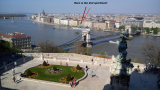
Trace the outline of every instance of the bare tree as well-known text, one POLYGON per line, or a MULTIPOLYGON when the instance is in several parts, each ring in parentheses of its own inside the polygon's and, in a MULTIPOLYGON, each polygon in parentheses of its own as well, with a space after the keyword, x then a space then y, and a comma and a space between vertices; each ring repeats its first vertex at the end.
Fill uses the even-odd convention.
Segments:
POLYGON ((83 42, 79 41, 80 42, 75 42, 73 46, 73 49, 69 52, 74 53, 78 53, 88 55, 90 55, 90 48, 85 47, 83 46, 83 42))
POLYGON ((40 46, 40 51, 46 53, 56 53, 65 52, 63 49, 59 48, 55 45, 52 43, 48 41, 44 41, 46 42, 42 42, 38 45, 40 46))
POLYGON ((155 42, 151 41, 149 41, 149 42, 144 44, 142 48, 143 51, 142 52, 145 58, 146 63, 150 63, 156 65, 160 65, 160 46, 158 46, 155 42))

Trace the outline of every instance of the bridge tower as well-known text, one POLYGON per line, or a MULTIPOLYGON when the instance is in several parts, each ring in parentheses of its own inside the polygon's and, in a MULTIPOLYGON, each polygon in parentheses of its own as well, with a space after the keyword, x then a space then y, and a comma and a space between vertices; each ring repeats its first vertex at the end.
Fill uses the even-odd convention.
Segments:
POLYGON ((125 27, 126 30, 125 31, 130 35, 132 33, 131 26, 128 25, 126 26, 125 27))
POLYGON ((82 37, 81 41, 84 41, 86 43, 86 47, 92 47, 90 39, 91 39, 90 35, 90 31, 84 30, 82 32, 82 37))

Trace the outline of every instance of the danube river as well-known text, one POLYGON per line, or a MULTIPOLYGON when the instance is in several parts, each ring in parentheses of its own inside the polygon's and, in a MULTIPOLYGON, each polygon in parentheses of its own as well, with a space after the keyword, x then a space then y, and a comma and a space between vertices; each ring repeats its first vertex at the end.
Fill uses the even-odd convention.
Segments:
POLYGON ((73 39, 77 36, 77 33, 75 33, 79 31, 75 31, 67 28, 67 30, 64 28, 57 28, 55 29, 52 25, 48 25, 35 23, 29 20, 28 21, 26 17, 21 17, 23 18, 15 18, 14 20, 14 24, 12 19, 0 19, 0 32, 5 33, 19 32, 24 33, 30 36, 31 36, 32 42, 32 44, 36 44, 37 45, 41 42, 48 40, 55 43, 57 45, 63 44, 63 43, 73 39))
MULTIPOLYGON (((28 21, 26 17, 23 17, 19 18, 15 18, 14 20, 14 24, 12 19, 0 19, 0 32, 5 33, 19 32, 24 33, 30 36, 31 36, 32 40, 32 44, 36 44, 37 45, 41 42, 48 40, 52 42, 57 45, 60 45, 73 39, 77 37, 81 32, 76 30, 76 31, 66 27, 62 28, 63 27, 57 27, 59 28, 52 26, 54 25, 50 25, 35 23, 29 20, 28 21)), ((142 61, 144 60, 142 53, 142 47, 147 43, 151 41, 155 42, 160 45, 160 37, 142 36, 138 36, 136 37, 135 37, 131 40, 128 41, 128 58, 134 58, 138 59, 142 61)), ((106 54, 110 56, 113 55, 117 55, 118 53, 118 45, 116 44, 105 43, 97 45, 92 48, 92 53, 97 53, 98 55, 100 51, 102 51, 106 53, 106 54)), ((95 32, 98 34, 103 33, 101 32, 95 32)))

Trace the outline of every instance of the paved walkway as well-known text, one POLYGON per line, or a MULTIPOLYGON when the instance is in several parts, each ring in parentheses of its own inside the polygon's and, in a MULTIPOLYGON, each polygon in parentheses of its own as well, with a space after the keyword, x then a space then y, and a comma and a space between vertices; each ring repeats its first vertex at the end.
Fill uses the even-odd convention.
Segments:
MULTIPOLYGON (((77 87, 73 88, 64 86, 60 86, 46 83, 36 82, 31 81, 23 80, 18 83, 17 84, 13 82, 12 77, 12 70, 10 70, 4 73, 3 74, 1 77, 1 81, 2 87, 11 89, 28 90, 103 90, 105 85, 105 90, 109 90, 110 76, 109 67, 108 67, 110 64, 107 66, 101 66, 89 64, 88 66, 90 69, 88 70, 88 74, 89 74, 87 78, 79 83, 77 87), (96 75, 95 77, 91 77, 90 73, 91 73, 92 70, 96 75)), ((156 90, 158 89, 156 85, 157 77, 156 75, 149 74, 145 74, 137 73, 133 72, 131 76, 130 85, 130 90, 156 90)), ((31 67, 33 67, 43 63, 43 60, 41 60, 37 58, 34 59, 34 60, 27 62, 24 64, 15 68, 15 70, 16 74, 18 80, 20 73, 22 73, 27 69, 31 67)), ((56 62, 52 60, 47 61, 51 64, 60 64, 60 62, 56 62)), ((69 66, 76 66, 78 63, 69 62, 69 66)), ((80 66, 84 67, 87 65, 85 64, 79 63, 80 66)), ((62 63, 64 66, 66 62, 62 62, 62 63)))
MULTIPOLYGON (((12 70, 6 72, 1 76, 1 80, 2 86, 3 87, 14 89, 27 90, 45 90, 47 87, 47 90, 78 90, 103 90, 104 86, 105 85, 110 83, 110 78, 109 67, 105 66, 91 65, 91 64, 87 66, 90 68, 88 71, 89 76, 84 80, 80 82, 78 86, 74 88, 62 86, 60 86, 44 83, 38 82, 34 82, 23 80, 18 83, 17 84, 13 82, 12 77, 12 70), (90 73, 91 73, 92 70, 96 75, 95 77, 91 77, 90 73)), ((20 73, 22 73, 27 69, 29 68, 43 63, 43 61, 38 59, 39 58, 35 58, 35 59, 15 68, 16 76, 17 80, 19 77, 20 73)), ((51 60, 47 61, 51 64, 60 64, 59 62, 49 61, 51 60)), ((69 62, 69 65, 71 66, 75 66, 79 63, 73 63, 69 62)), ((80 63, 79 62, 80 66, 84 67, 87 65, 85 64, 80 63)), ((65 62, 61 62, 64 64, 65 66, 65 62)))

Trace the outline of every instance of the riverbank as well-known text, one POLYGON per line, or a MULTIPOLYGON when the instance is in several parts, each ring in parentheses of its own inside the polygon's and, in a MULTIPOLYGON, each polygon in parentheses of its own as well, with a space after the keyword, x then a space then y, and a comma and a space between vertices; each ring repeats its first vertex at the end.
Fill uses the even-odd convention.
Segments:
MULTIPOLYGON (((73 27, 76 27, 76 26, 62 25, 62 24, 48 23, 48 22, 40 22, 40 21, 37 21, 32 19, 28 19, 31 20, 32 22, 35 22, 35 23, 46 24, 46 25, 53 25, 55 28, 68 28, 68 29, 73 29, 74 30, 73 27)), ((92 30, 92 31, 97 31, 97 32, 106 32, 105 30, 93 29, 93 28, 90 28, 90 30, 92 30)), ((117 30, 110 30, 110 31, 107 31, 107 32, 121 32, 117 30)), ((84 29, 85 27, 83 27, 84 29)), ((78 26, 77 26, 78 27, 78 26)))
POLYGON ((63 25, 51 23, 45 22, 40 22, 35 20, 29 19, 30 20, 33 22, 43 24, 47 25, 51 25, 55 27, 56 28, 63 28, 61 27, 65 28, 63 27, 70 29, 72 29, 72 26, 63 25))

